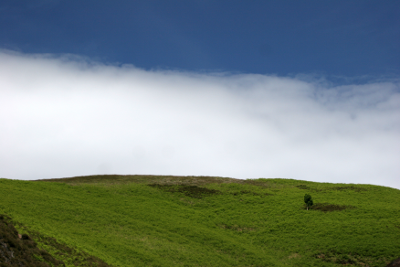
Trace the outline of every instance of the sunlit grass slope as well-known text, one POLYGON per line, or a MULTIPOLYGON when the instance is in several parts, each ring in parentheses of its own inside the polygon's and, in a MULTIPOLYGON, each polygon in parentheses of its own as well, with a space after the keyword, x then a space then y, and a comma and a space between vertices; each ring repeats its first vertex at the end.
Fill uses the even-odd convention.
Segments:
POLYGON ((318 183, 286 179, 272 179, 240 180, 228 178, 155 176, 93 176, 41 181, 23 181, 0 179, 0 213, 8 215, 28 229, 56 239, 60 242, 101 259, 114 266, 337 266, 341 264, 356 266, 383 266, 400 255, 400 190, 379 186, 318 183), (315 208, 307 211, 304 207, 303 197, 307 193, 313 197, 315 208))

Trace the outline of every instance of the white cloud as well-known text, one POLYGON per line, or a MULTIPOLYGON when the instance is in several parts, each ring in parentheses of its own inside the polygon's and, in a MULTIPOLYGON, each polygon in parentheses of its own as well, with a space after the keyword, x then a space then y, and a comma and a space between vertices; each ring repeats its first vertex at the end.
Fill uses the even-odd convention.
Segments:
POLYGON ((400 104, 399 83, 385 82, 328 87, 316 81, 263 75, 250 75, 199 74, 174 71, 146 71, 130 66, 109 66, 66 57, 58 58, 46 55, 26 55, 3 51, 0 56, 0 176, 18 179, 33 179, 107 173, 136 174, 211 175, 241 178, 282 177, 327 182, 370 183, 400 188, 400 104))

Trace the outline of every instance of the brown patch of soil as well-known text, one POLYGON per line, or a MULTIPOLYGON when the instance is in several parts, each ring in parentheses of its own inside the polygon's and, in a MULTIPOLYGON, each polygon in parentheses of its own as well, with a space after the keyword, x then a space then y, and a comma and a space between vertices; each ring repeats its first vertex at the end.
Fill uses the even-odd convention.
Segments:
POLYGON ((189 197, 201 199, 205 196, 208 196, 216 194, 221 194, 222 192, 218 190, 205 188, 192 185, 171 185, 153 184, 149 184, 149 186, 157 188, 165 191, 172 192, 179 192, 184 194, 189 197))
POLYGON ((311 189, 311 188, 305 185, 297 185, 296 187, 300 189, 305 189, 306 190, 311 189))
POLYGON ((235 196, 246 195, 246 194, 256 196, 262 196, 273 195, 269 193, 259 194, 261 193, 259 193, 246 190, 241 190, 241 191, 230 193, 235 196))
POLYGON ((394 260, 385 267, 400 267, 400 258, 398 258, 394 260))
POLYGON ((256 230, 255 228, 251 227, 236 225, 229 225, 223 224, 219 226, 224 229, 226 229, 233 230, 239 232, 251 232, 256 230))
POLYGON ((367 189, 361 187, 353 186, 339 186, 330 188, 332 190, 340 190, 338 191, 350 190, 357 191, 355 192, 367 191, 367 189))
MULTIPOLYGON (((330 262, 338 265, 355 266, 362 266, 366 267, 371 266, 383 266, 389 261, 385 258, 376 258, 365 256, 360 255, 352 253, 347 254, 334 251, 328 251, 328 252, 316 254, 313 256, 316 258, 326 262, 330 262)), ((397 265, 393 266, 389 266, 392 267, 397 267, 397 265)))
POLYGON ((355 207, 348 205, 340 205, 325 203, 317 203, 312 206, 308 208, 312 210, 317 210, 325 212, 339 211, 347 209, 355 208, 355 207))

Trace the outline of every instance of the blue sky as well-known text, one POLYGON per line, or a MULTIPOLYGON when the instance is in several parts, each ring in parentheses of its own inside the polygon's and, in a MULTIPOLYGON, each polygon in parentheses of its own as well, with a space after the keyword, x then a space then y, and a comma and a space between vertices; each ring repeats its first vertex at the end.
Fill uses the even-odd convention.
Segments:
POLYGON ((280 177, 323 182, 375 184, 400 188, 400 19, 400 1, 136 1, 14 0, 0 2, 0 177, 19 179, 40 179, 104 173, 184 175, 212 175, 239 178, 280 177))
POLYGON ((151 69, 155 68, 200 71, 221 71, 247 73, 290 75, 302 73, 313 73, 331 76, 342 76, 349 77, 370 75, 374 77, 384 75, 398 75, 400 71, 400 2, 396 1, 209 1, 120 1, 88 0, 84 1, 38 0, 13 0, 0 2, 0 43, 1 47, 28 53, 71 53, 110 63, 132 64, 140 68, 151 69))

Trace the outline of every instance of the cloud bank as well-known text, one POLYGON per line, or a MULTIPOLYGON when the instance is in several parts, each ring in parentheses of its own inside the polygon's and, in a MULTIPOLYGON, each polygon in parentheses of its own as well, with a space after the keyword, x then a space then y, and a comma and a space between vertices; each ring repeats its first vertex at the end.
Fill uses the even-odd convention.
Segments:
POLYGON ((279 177, 325 182, 366 183, 400 188, 400 83, 391 81, 330 87, 315 80, 306 81, 295 78, 247 74, 196 73, 160 70, 148 71, 129 66, 113 66, 90 62, 74 57, 56 57, 49 55, 27 55, 6 51, 0 51, 0 177, 19 179, 37 179, 106 173, 135 174, 210 175, 240 178, 279 177))

